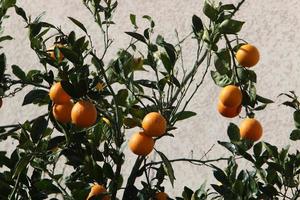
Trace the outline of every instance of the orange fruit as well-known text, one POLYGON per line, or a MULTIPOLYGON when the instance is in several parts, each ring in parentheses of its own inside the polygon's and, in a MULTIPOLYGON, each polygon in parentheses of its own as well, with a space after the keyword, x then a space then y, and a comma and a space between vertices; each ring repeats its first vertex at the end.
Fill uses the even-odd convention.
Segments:
POLYGON ((220 102, 226 107, 238 107, 242 102, 242 93, 238 86, 233 85, 229 85, 225 87, 221 90, 219 97, 220 102))
MULTIPOLYGON (((86 199, 86 200, 90 200, 93 197, 99 196, 104 193, 107 193, 107 191, 105 187, 104 186, 97 183, 95 183, 91 188, 90 192, 87 198, 86 199)), ((103 195, 102 198, 102 200, 109 200, 111 199, 109 195, 103 195)))
POLYGON ((64 90, 62 87, 60 82, 56 82, 58 83, 53 84, 51 88, 50 87, 49 95, 51 100, 56 104, 64 104, 69 102, 71 98, 64 90))
POLYGON ((262 136, 263 132, 263 129, 260 123, 260 122, 255 119, 251 118, 246 118, 240 125, 240 134, 241 138, 249 140, 254 142, 259 140, 262 136))
POLYGON ((94 104, 88 101, 79 100, 73 107, 71 113, 71 117, 72 123, 79 127, 84 128, 86 128, 91 126, 94 124, 95 124, 97 117, 97 112, 96 108, 94 104))
MULTIPOLYGON (((55 55, 55 47, 60 48, 65 46, 62 44, 56 43, 58 44, 55 44, 47 49, 47 52, 51 59, 55 61, 56 60, 57 60, 56 56, 55 55)), ((59 53, 59 58, 58 62, 61 62, 64 58, 64 56, 60 50, 59 53)))
POLYGON ((70 100, 68 103, 62 104, 55 104, 52 109, 53 115, 56 120, 62 123, 67 123, 71 122, 71 111, 73 107, 73 104, 70 100))
POLYGON ((251 67, 257 64, 260 58, 260 55, 258 49, 254 46, 250 44, 245 44, 240 47, 236 54, 236 59, 241 66, 250 68, 251 67))
POLYGON ((147 155, 153 150, 154 146, 154 142, 153 138, 148 136, 143 133, 145 132, 137 132, 131 137, 128 144, 130 149, 134 154, 142 156, 146 156, 147 155))
POLYGON ((152 113, 148 113, 144 118, 142 122, 142 127, 144 130, 144 134, 148 136, 154 137, 158 137, 162 135, 166 132, 167 124, 166 120, 165 119, 160 113, 156 112, 150 112, 152 113))
POLYGON ((227 107, 222 104, 222 102, 219 102, 217 108, 219 113, 223 116, 229 118, 233 118, 237 116, 238 116, 241 111, 242 106, 241 105, 237 107, 227 107))
POLYGON ((168 195, 164 192, 157 192, 155 195, 155 200, 167 200, 168 199, 168 195))

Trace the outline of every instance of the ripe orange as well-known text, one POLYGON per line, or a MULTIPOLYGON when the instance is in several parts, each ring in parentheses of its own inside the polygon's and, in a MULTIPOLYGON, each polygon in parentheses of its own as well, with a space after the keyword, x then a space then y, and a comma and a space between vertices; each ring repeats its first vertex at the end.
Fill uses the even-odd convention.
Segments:
MULTIPOLYGON (((105 187, 104 186, 97 183, 95 183, 91 188, 90 192, 87 198, 86 199, 86 200, 90 200, 93 197, 99 196, 104 193, 107 193, 107 191, 105 187)), ((111 199, 109 195, 104 195, 102 198, 102 200, 109 200, 111 199)))
POLYGON ((238 107, 242 102, 242 93, 238 86, 232 85, 228 85, 222 89, 220 94, 219 97, 220 102, 226 107, 238 107))
POLYGON ((168 195, 164 192, 157 192, 155 195, 155 199, 158 200, 167 200, 168 199, 168 195))
POLYGON ((134 154, 142 156, 146 156, 147 155, 153 150, 154 146, 154 142, 153 138, 148 136, 144 135, 144 132, 137 132, 130 138, 129 143, 128 142, 129 147, 134 154))
POLYGON ((241 138, 249 140, 254 142, 259 140, 262 136, 263 132, 263 129, 260 123, 260 122, 255 119, 251 118, 246 118, 240 125, 240 134, 241 138))
POLYGON ((53 84, 51 88, 50 87, 49 95, 51 100, 56 104, 64 104, 69 102, 71 98, 64 90, 62 87, 60 82, 56 82, 58 83, 53 84))
POLYGON ((249 67, 249 68, 257 64, 259 60, 260 57, 258 49, 254 46, 250 44, 245 44, 240 47, 236 54, 236 58, 239 64, 244 67, 249 67))
POLYGON ((71 117, 72 123, 79 127, 84 128, 90 127, 91 126, 96 122, 97 116, 97 112, 96 108, 94 104, 88 101, 86 101, 80 100, 82 101, 78 101, 73 107, 71 113, 71 117))
POLYGON ((237 107, 227 107, 222 104, 222 102, 219 102, 218 104, 218 108, 217 108, 219 113, 223 116, 229 118, 233 118, 237 116, 238 116, 241 111, 242 106, 240 105, 237 107))
POLYGON ((151 112, 145 116, 142 122, 142 127, 144 130, 144 134, 148 136, 154 137, 158 137, 162 135, 166 132, 167 124, 166 120, 165 119, 160 113, 156 112, 151 112))
MULTIPOLYGON (((65 45, 61 44, 57 43, 58 44, 55 44, 47 49, 47 51, 48 55, 52 58, 51 59, 55 61, 56 59, 57 61, 55 54, 55 47, 60 48, 64 46, 65 45)), ((64 58, 64 56, 60 50, 59 53, 59 58, 58 62, 61 62, 64 58)))
POLYGON ((52 109, 54 118, 58 121, 62 123, 67 123, 71 122, 71 111, 73 107, 73 104, 70 100, 68 103, 62 104, 55 104, 52 109))

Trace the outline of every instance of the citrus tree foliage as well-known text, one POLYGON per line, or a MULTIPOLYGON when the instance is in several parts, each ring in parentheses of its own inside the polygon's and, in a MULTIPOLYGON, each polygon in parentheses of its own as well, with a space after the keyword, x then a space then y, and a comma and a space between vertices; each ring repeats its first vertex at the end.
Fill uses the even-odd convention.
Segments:
MULTIPOLYGON (((7 17, 7 9, 14 10, 17 15, 23 19, 31 48, 41 62, 38 68, 25 71, 18 65, 6 66, 5 46, 0 56, 0 97, 8 102, 10 98, 27 87, 31 89, 23 98, 22 106, 33 104, 37 107, 47 107, 48 112, 20 124, 4 125, 0 127, 0 141, 3 145, 9 137, 17 142, 17 146, 10 155, 5 151, 0 152, 0 199, 122 199, 126 200, 143 199, 167 199, 164 182, 169 181, 174 184, 176 174, 171 163, 183 161, 211 168, 218 183, 209 185, 202 184, 200 188, 184 188, 181 197, 167 197, 171 199, 183 200, 220 199, 297 199, 299 195, 300 152, 290 153, 288 147, 280 149, 266 142, 257 142, 241 135, 242 129, 231 123, 228 128, 229 141, 217 141, 231 153, 228 158, 217 158, 212 160, 180 158, 170 159, 158 149, 153 149, 160 157, 160 161, 152 162, 148 155, 138 155, 129 176, 125 177, 122 173, 125 156, 124 149, 128 147, 125 135, 130 129, 143 126, 143 118, 150 112, 159 113, 166 121, 166 127, 162 135, 153 137, 156 144, 163 137, 175 137, 172 133, 178 121, 194 117, 196 113, 188 110, 189 103, 196 94, 208 73, 216 85, 222 87, 234 85, 241 94, 241 101, 235 106, 242 106, 245 112, 239 116, 253 118, 256 112, 262 110, 272 101, 258 94, 255 87, 257 74, 248 66, 242 66, 236 53, 247 42, 238 35, 244 23, 235 18, 235 14, 245 0, 235 5, 204 1, 202 12, 192 17, 190 34, 180 39, 176 31, 177 42, 173 43, 154 33, 156 24, 150 16, 137 17, 133 14, 128 15, 133 27, 126 33, 130 43, 125 47, 120 47, 114 58, 107 58, 107 52, 113 42, 108 30, 114 25, 113 13, 117 11, 118 2, 109 0, 83 0, 82 5, 90 12, 102 35, 102 49, 95 49, 91 35, 87 27, 74 16, 68 17, 71 23, 80 28, 81 32, 65 32, 64 29, 44 21, 42 16, 31 17, 17 4, 16 0, 1 0, 0 14, 1 24, 7 17), (68 123, 70 116, 57 117, 58 108, 50 90, 57 82, 75 104, 72 109, 72 123, 68 123), (73 110, 78 102, 89 102, 95 109, 96 122, 89 126, 74 124, 73 110), (187 67, 182 56, 182 44, 187 40, 193 40, 197 48, 188 50, 195 52, 194 65, 187 67), (247 170, 238 168, 238 160, 245 160, 251 164, 252 168, 247 170), (149 22, 147 28, 140 28, 137 22, 144 19, 149 22), (218 160, 227 162, 226 168, 222 169, 217 166, 218 160), (148 74, 144 79, 138 78, 141 71, 148 74), (194 78, 202 71, 201 79, 194 78), (136 179, 142 176, 141 185, 136 179), (150 178, 149 171, 156 175, 150 178), (11 67, 12 74, 7 71, 11 67), (64 169, 71 172, 65 174, 64 169), (111 60, 107 64, 104 60, 111 60)), ((284 103, 297 109, 294 114, 296 128, 291 134, 292 141, 300 139, 299 103, 295 94, 286 94, 291 100, 284 103)), ((6 35, 1 25, 0 42, 13 39, 13 36, 6 35)), ((240 115, 240 111, 235 110, 234 116, 240 115)))

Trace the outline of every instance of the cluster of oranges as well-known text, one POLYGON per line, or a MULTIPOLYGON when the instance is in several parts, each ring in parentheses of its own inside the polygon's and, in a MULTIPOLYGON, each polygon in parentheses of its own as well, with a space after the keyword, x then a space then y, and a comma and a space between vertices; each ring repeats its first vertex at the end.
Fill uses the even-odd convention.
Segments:
POLYGON ((166 120, 160 113, 156 112, 151 112, 146 115, 142 121, 142 126, 143 130, 138 132, 133 135, 129 141, 129 147, 133 153, 137 155, 144 156, 148 155, 153 149, 154 147, 154 141, 153 137, 159 137, 166 133, 167 124, 166 120))
MULTIPOLYGON (((106 188, 104 186, 97 183, 94 183, 91 188, 90 192, 87 197, 86 200, 89 200, 95 197, 100 196, 102 197, 102 200, 109 200, 111 199, 107 192, 106 188)), ((155 199, 153 200, 166 200, 168 199, 168 195, 164 192, 157 192, 155 195, 155 199)))
POLYGON ((70 96, 65 92, 61 85, 61 81, 56 83, 51 86, 49 93, 50 98, 54 104, 52 111, 54 118, 61 123, 69 123, 71 122, 78 127, 83 128, 87 128, 91 126, 96 123, 97 117, 97 111, 95 105, 89 101, 85 100, 80 100, 74 104, 73 103, 70 96))
MULTIPOLYGON (((218 111, 221 115, 225 117, 232 118, 237 116, 241 113, 243 95, 239 87, 233 85, 229 85, 224 87, 220 93, 219 98, 219 102, 217 107, 218 111)), ((256 47, 250 44, 245 44, 240 47, 236 54, 236 59, 241 66, 249 68, 257 64, 259 60, 259 53, 256 47)), ((255 119, 251 118, 246 118, 240 125, 240 134, 241 138, 253 141, 256 141, 260 139, 263 131, 260 122, 255 119)))

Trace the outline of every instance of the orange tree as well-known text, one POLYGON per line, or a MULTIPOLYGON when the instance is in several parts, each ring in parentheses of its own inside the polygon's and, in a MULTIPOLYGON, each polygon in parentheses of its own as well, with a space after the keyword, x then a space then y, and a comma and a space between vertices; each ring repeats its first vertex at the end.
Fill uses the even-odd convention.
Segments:
MULTIPOLYGON (((91 13, 103 37, 103 49, 96 51, 91 37, 85 25, 73 17, 68 19, 81 29, 82 33, 68 32, 42 20, 40 16, 32 20, 21 7, 17 6, 16 0, 1 0, 1 23, 7 16, 7 10, 12 9, 23 19, 29 32, 30 45, 40 61, 41 67, 25 72, 18 65, 11 65, 13 75, 7 72, 5 53, 0 54, 0 98, 8 99, 26 87, 32 88, 24 97, 22 105, 33 104, 49 108, 47 113, 21 124, 4 125, 0 127, 0 142, 4 143, 8 137, 18 142, 10 155, 4 151, 0 153, 0 199, 106 199, 122 199, 126 200, 143 199, 172 199, 165 190, 163 184, 166 178, 173 184, 175 180, 175 174, 171 163, 183 161, 212 168, 214 176, 220 184, 203 185, 195 190, 185 187, 179 200, 196 199, 297 199, 299 195, 299 171, 300 157, 299 152, 289 154, 288 147, 281 150, 266 142, 258 142, 263 133, 263 128, 259 120, 255 119, 255 112, 263 109, 272 101, 257 94, 255 87, 256 75, 252 68, 259 60, 259 52, 254 46, 241 39, 238 34, 244 23, 235 19, 235 14, 246 0, 234 5, 204 1, 203 12, 210 22, 206 26, 199 16, 193 15, 191 22, 191 32, 184 38, 177 37, 177 42, 173 44, 165 40, 163 36, 154 34, 155 23, 150 16, 142 16, 150 25, 143 30, 138 29, 136 15, 129 15, 134 30, 126 33, 130 39, 128 46, 119 50, 116 56, 109 63, 103 62, 113 41, 109 34, 109 28, 114 25, 113 16, 119 2, 108 0, 82 0, 83 6, 91 13), (217 108, 221 115, 231 118, 239 116, 244 119, 239 127, 230 122, 227 131, 230 141, 217 141, 229 151, 229 157, 209 160, 184 158, 170 159, 154 146, 163 137, 175 137, 172 133, 178 121, 187 119, 197 114, 187 110, 188 104, 197 93, 209 71, 215 84, 222 87, 217 108), (194 66, 186 68, 182 58, 182 44, 188 39, 192 39, 196 44, 194 66), (122 173, 125 156, 123 150, 128 147, 137 156, 129 177, 124 177, 122 173), (248 170, 238 170, 237 160, 249 161, 253 167, 248 170), (127 142, 125 136, 128 129, 141 127, 127 142), (149 154, 155 150, 162 160, 154 162, 149 159, 149 154), (225 169, 219 168, 215 163, 222 160, 228 162, 225 169), (145 79, 138 78, 141 70, 146 71, 150 75, 145 79), (200 67, 204 69, 200 81, 195 78, 200 67), (137 178, 143 176, 141 184, 137 184, 137 178), (154 173, 154 177, 149 176, 150 171, 154 173), (70 173, 64 173, 66 167, 70 173), (243 107, 245 114, 240 114, 243 107)), ((295 94, 286 94, 291 100, 284 103, 297 109, 294 114, 296 128, 291 135, 292 140, 300 140, 300 130, 299 103, 295 94)), ((11 40, 13 36, 1 35, 0 41, 11 40)))

